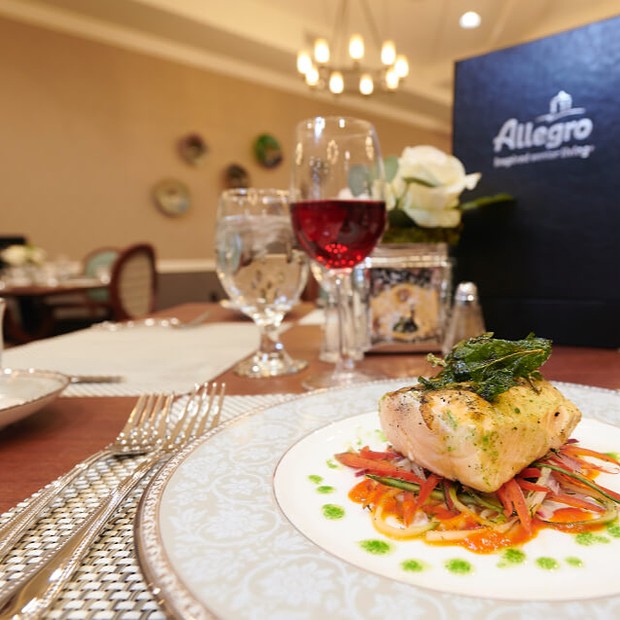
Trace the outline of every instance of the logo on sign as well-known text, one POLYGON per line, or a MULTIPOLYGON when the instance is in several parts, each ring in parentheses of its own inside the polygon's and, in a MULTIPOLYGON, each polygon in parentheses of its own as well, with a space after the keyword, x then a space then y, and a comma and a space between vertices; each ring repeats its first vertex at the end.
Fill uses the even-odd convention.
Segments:
POLYGON ((509 167, 513 165, 526 164, 562 158, 588 158, 594 149, 594 145, 584 143, 592 134, 594 126, 592 119, 587 116, 585 108, 573 106, 573 97, 562 89, 549 101, 549 112, 536 117, 533 121, 521 122, 516 118, 506 120, 493 140, 493 151, 499 155, 494 158, 494 167, 509 167))

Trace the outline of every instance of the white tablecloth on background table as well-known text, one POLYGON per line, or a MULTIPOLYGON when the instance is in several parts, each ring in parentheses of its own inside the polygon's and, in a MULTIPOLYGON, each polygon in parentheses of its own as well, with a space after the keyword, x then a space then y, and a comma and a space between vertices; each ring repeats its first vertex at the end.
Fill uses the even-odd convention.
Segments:
POLYGON ((67 387, 62 396, 131 396, 158 391, 183 392, 190 390, 195 384, 212 379, 255 351, 259 343, 258 328, 251 322, 211 323, 187 329, 178 329, 160 326, 138 326, 113 331, 97 328, 88 329, 8 349, 3 354, 3 367, 15 369, 55 370, 70 375, 122 375, 122 383, 100 383, 74 384, 67 387))

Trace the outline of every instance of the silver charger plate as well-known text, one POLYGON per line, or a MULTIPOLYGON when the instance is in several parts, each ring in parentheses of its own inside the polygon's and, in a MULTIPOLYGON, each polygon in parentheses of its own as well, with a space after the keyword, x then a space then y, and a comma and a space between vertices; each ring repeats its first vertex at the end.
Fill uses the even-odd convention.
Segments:
POLYGON ((24 418, 39 410, 48 404, 54 401, 70 382, 70 377, 57 372, 31 369, 22 370, 5 368, 0 370, 0 428, 24 418))
MULTIPOLYGON (((143 496, 136 525, 136 542, 139 561, 147 580, 170 615, 179 618, 348 618, 383 618, 388 617, 437 619, 461 617, 546 620, 558 617, 571 617, 578 607, 580 617, 620 617, 620 595, 576 599, 567 588, 565 600, 525 600, 493 597, 493 583, 488 584, 489 595, 469 594, 466 586, 457 592, 408 583, 373 572, 372 567, 344 559, 340 553, 305 536, 279 505, 284 486, 274 490, 274 480, 279 464, 296 447, 312 438, 320 428, 329 437, 329 428, 344 420, 376 411, 378 399, 386 392, 416 382, 407 379, 385 381, 312 393, 249 413, 228 422, 175 456, 153 480, 143 496)), ((582 409, 585 417, 614 426, 620 426, 620 392, 571 384, 556 385, 582 409)), ((562 580, 569 568, 557 573, 540 571, 540 579, 562 580)), ((312 510, 313 492, 305 475, 297 483, 308 487, 308 510, 312 510)), ((498 569, 493 580, 513 579, 509 569, 498 569)), ((307 473, 314 474, 326 455, 317 453, 317 461, 307 473)), ((606 561, 601 570, 611 570, 616 560, 606 561)), ((617 558, 618 540, 609 545, 617 558)))

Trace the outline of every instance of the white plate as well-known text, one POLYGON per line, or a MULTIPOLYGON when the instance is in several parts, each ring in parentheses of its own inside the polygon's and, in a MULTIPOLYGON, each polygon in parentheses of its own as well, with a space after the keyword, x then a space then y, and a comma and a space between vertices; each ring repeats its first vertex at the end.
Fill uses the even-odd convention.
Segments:
MULTIPOLYGON (((356 504, 347 505, 341 496, 350 486, 349 472, 329 468, 328 458, 359 438, 373 434, 377 400, 384 392, 412 383, 402 379, 309 394, 232 420, 170 461, 148 488, 141 505, 137 529, 137 545, 141 566, 171 614, 179 618, 378 618, 471 618, 531 619, 570 618, 578 608, 580 617, 620 617, 620 587, 613 584, 615 563, 620 551, 620 541, 605 531, 606 543, 576 546, 573 535, 560 535, 560 548, 555 537, 540 536, 523 547, 527 561, 522 565, 500 566, 501 555, 480 556, 455 547, 437 548, 415 542, 415 556, 405 549, 379 557, 360 551, 359 540, 380 539, 356 504), (392 562, 401 553, 419 562, 425 571, 403 575, 392 562), (347 516, 343 521, 325 520, 321 507, 327 502, 344 505, 347 516), (443 553, 447 559, 466 560, 474 570, 458 576, 444 568, 443 553), (309 474, 323 477, 321 485, 335 487, 334 495, 319 494, 309 474), (543 556, 558 562, 558 570, 543 570, 537 561, 543 556), (598 576, 590 594, 587 587, 572 588, 581 579, 587 581, 595 571, 598 576), (582 560, 581 567, 566 559, 573 557, 582 560), (536 585, 526 596, 524 584, 536 585)), ((594 447, 620 452, 620 392, 560 383, 561 390, 581 407, 587 419, 578 429, 594 447), (601 422, 615 427, 603 433, 601 422)))
POLYGON ((57 398, 62 391, 70 382, 70 378, 60 373, 50 371, 1 369, 0 374, 0 428, 17 421, 37 411, 57 398))

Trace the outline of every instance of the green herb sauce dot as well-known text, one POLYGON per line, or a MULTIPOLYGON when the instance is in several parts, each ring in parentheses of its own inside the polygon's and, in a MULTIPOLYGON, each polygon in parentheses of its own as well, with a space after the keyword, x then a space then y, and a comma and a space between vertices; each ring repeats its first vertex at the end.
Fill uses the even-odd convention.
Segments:
POLYGON ((427 566, 421 561, 413 559, 409 559, 402 562, 401 567, 404 571, 409 572, 421 572, 426 570, 427 566))
POLYGON ((546 570, 555 570, 559 568, 559 562, 553 558, 547 557, 541 557, 536 559, 536 563, 539 568, 546 570))
POLYGON ((580 558, 572 556, 565 558, 565 561, 568 565, 572 567, 579 568, 583 567, 584 563, 583 562, 580 558))
POLYGON ((372 539, 364 540, 359 543, 362 549, 372 554, 377 555, 384 555, 390 552, 392 549, 391 545, 384 541, 380 540, 372 539))
POLYGON ((447 570, 455 574, 463 575, 471 573, 473 571, 473 567, 468 561, 461 559, 450 559, 445 562, 445 566, 447 570))
POLYGON ((325 485, 324 485, 317 487, 316 491, 321 494, 329 494, 334 492, 335 491, 334 487, 325 485))
POLYGON ((345 516, 345 512, 344 508, 338 505, 332 504, 326 504, 322 506, 322 512, 324 517, 330 520, 337 520, 342 518, 345 516))
POLYGON ((315 484, 320 484, 323 480, 323 478, 321 476, 317 475, 310 475, 309 474, 308 479, 315 484))
POLYGON ((591 546, 595 544, 606 544, 612 542, 605 536, 601 535, 590 532, 583 532, 576 535, 575 539, 578 544, 585 546, 591 546))
POLYGON ((526 558, 526 554, 522 550, 513 548, 509 548, 504 551, 501 559, 499 563, 498 562, 498 567, 503 568, 520 564, 524 562, 526 558))
POLYGON ((611 536, 615 538, 620 538, 620 524, 616 521, 607 526, 607 533, 611 536))
POLYGON ((326 466, 331 469, 338 469, 339 467, 338 463, 331 459, 328 459, 326 462, 326 466))

